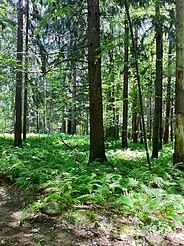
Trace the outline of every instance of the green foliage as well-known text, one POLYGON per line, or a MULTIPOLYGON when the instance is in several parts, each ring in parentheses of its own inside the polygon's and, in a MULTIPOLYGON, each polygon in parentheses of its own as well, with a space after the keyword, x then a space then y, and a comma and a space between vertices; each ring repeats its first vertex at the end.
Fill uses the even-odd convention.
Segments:
MULTIPOLYGON (((153 229, 156 228, 161 230, 177 228, 182 228, 184 216, 184 200, 182 195, 184 194, 184 185, 183 187, 184 174, 173 166, 172 161, 171 145, 166 145, 164 151, 160 154, 160 158, 152 163, 153 169, 152 174, 147 165, 144 151, 140 146, 139 151, 130 146, 130 149, 122 150, 118 141, 108 143, 108 150, 107 152, 110 163, 101 164, 97 162, 88 165, 88 160, 89 138, 80 136, 56 135, 50 136, 30 136, 27 140, 22 149, 13 147, 13 142, 10 137, 0 138, 0 170, 13 182, 19 186, 30 191, 33 190, 39 194, 37 198, 24 212, 22 216, 23 221, 26 217, 27 213, 31 211, 40 210, 44 212, 56 214, 79 205, 88 206, 98 205, 99 207, 103 207, 106 211, 119 212, 136 219, 138 225, 153 229), (80 155, 80 162, 77 160, 80 155), (69 150, 68 146, 72 147, 69 150)), ((79 217, 74 214, 74 221, 78 224, 79 217)))

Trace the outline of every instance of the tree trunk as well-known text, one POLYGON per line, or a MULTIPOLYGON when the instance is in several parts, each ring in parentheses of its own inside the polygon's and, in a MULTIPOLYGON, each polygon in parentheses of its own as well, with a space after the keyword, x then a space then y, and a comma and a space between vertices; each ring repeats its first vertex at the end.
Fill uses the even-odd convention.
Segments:
POLYGON ((62 116, 61 129, 61 133, 66 133, 66 122, 63 116, 64 115, 63 111, 64 113, 64 107, 62 107, 62 116))
POLYGON ((71 117, 71 111, 69 114, 69 118, 67 122, 67 134, 72 134, 71 129, 72 124, 71 117))
POLYGON ((124 76, 123 93, 123 119, 122 136, 122 147, 124 148, 128 147, 127 135, 128 123, 128 55, 129 41, 128 43, 129 37, 128 38, 129 33, 128 22, 129 21, 125 20, 125 40, 124 57, 124 76))
POLYGON ((156 59, 156 71, 155 90, 155 112, 154 116, 153 135, 153 145, 152 158, 158 158, 158 152, 162 147, 162 68, 163 48, 163 40, 162 35, 163 37, 162 27, 162 23, 160 13, 160 8, 159 3, 157 3, 156 10, 156 59))
MULTIPOLYGON (((173 142, 174 136, 173 122, 174 114, 173 104, 174 102, 173 95, 171 98, 171 110, 170 125, 170 136, 171 142, 173 142)), ((172 92, 171 90, 171 94, 172 96, 172 92)))
MULTIPOLYGON (((136 94, 134 98, 133 97, 132 112, 132 139, 133 143, 137 143, 138 141, 138 122, 137 124, 138 120, 137 105, 137 96, 136 94)), ((137 92, 135 93, 137 94, 137 92)))
POLYGON ((141 117, 140 120, 140 144, 143 144, 144 142, 143 135, 143 131, 141 117))
POLYGON ((176 118, 175 141, 174 154, 173 159, 174 163, 184 162, 184 108, 183 104, 184 100, 184 48, 183 44, 184 36, 184 1, 182 0, 176 0, 176 53, 176 85, 175 89, 176 95, 175 108, 176 118))
POLYGON ((14 146, 21 147, 22 145, 22 135, 21 137, 22 131, 22 80, 23 78, 22 73, 23 53, 23 5, 22 0, 19 0, 18 3, 18 21, 17 40, 17 64, 16 83, 16 87, 15 106, 15 113, 16 117, 15 122, 14 143, 14 146))
POLYGON ((27 129, 27 111, 28 107, 27 103, 28 87, 28 43, 29 27, 29 0, 27 0, 26 13, 26 30, 25 47, 26 56, 25 59, 25 68, 26 68, 24 81, 24 105, 23 122, 23 137, 24 141, 26 139, 27 129))
POLYGON ((37 134, 41 133, 40 132, 40 122, 39 109, 38 103, 37 101, 36 108, 36 126, 37 134))
POLYGON ((89 88, 90 110, 90 153, 89 162, 92 162, 96 160, 103 162, 103 161, 107 160, 105 153, 104 136, 103 124, 102 101, 102 97, 101 74, 101 67, 100 36, 100 28, 99 5, 99 0, 88 0, 88 72, 89 88))
POLYGON ((167 90, 166 107, 165 125, 164 138, 163 137, 164 144, 167 144, 168 143, 169 135, 170 116, 171 108, 171 70, 170 72, 171 68, 172 62, 171 58, 172 60, 172 56, 171 54, 172 50, 171 39, 169 42, 168 59, 168 77, 167 90))
MULTIPOLYGON (((132 139, 133 143, 137 143, 138 141, 138 96, 137 85, 135 84, 132 86, 134 87, 133 90, 133 95, 132 112, 132 139)), ((135 30, 135 45, 137 48, 138 32, 137 27, 135 30)))
MULTIPOLYGON (((148 109, 149 112, 148 113, 147 128, 148 139, 151 140, 152 138, 152 99, 150 95, 149 101, 148 104, 149 102, 148 109)), ((150 93, 151 95, 151 92, 150 93)))
POLYGON ((61 109, 61 133, 65 133, 67 132, 66 121, 65 116, 66 118, 66 114, 65 110, 66 112, 65 104, 66 100, 65 95, 65 89, 64 89, 66 86, 66 76, 65 73, 62 77, 61 86, 63 88, 62 91, 63 95, 61 103, 62 104, 61 109))
POLYGON ((115 140, 119 139, 119 128, 118 123, 119 125, 118 109, 116 105, 116 87, 113 83, 112 92, 112 96, 114 100, 113 105, 113 109, 112 107, 113 113, 113 139, 115 140))
POLYGON ((44 83, 44 94, 43 92, 44 96, 44 100, 43 98, 44 102, 44 106, 43 117, 43 123, 44 131, 46 134, 47 130, 47 112, 48 114, 47 110, 48 112, 47 107, 47 80, 45 80, 44 83))

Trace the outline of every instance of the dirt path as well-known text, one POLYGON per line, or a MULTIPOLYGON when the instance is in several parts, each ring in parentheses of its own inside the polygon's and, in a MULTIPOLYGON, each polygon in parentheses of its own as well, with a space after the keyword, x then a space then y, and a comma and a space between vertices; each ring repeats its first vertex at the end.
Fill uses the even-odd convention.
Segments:
POLYGON ((98 223, 80 224, 76 227, 68 222, 66 230, 58 218, 48 217, 50 216, 41 213, 34 216, 20 226, 20 220, 22 211, 25 206, 25 203, 21 192, 13 186, 8 185, 0 179, 0 245, 11 246, 65 246, 139 246, 155 246, 180 246, 184 245, 184 232, 173 233, 161 236, 159 234, 151 235, 143 231, 136 231, 131 229, 131 225, 130 227, 126 225, 127 230, 122 230, 123 220, 111 220, 111 224, 106 218, 102 218, 101 222, 98 223))
POLYGON ((20 221, 22 210, 25 205, 23 200, 21 200, 21 193, 15 188, 4 183, 5 184, 0 184, 0 245, 10 246, 10 245, 14 246, 16 245, 23 246, 42 245, 46 246, 55 245, 62 245, 64 246, 77 245, 78 241, 78 237, 74 235, 67 232, 64 232, 61 228, 57 228, 54 220, 45 215, 38 216, 28 222, 27 221, 20 226, 20 221))

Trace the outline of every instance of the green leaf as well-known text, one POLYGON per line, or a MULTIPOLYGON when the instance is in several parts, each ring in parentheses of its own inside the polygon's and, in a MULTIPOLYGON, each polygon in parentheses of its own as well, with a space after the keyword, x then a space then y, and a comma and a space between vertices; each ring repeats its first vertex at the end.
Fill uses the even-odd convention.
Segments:
POLYGON ((121 196, 115 200, 113 204, 116 205, 124 205, 128 206, 132 208, 134 207, 134 203, 132 199, 133 198, 131 198, 127 196, 121 195, 123 196, 121 196))

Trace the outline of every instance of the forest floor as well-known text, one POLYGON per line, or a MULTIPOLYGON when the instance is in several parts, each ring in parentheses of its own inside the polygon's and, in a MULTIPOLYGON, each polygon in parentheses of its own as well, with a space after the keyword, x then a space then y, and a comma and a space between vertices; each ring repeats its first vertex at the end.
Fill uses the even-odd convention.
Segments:
MULTIPOLYGON (((72 220, 68 217, 65 221, 59 215, 55 216, 51 216, 43 213, 38 213, 30 214, 26 220, 22 223, 20 223, 22 211, 26 206, 26 198, 23 192, 14 185, 5 182, 3 177, 0 177, 0 245, 11 246, 17 245, 22 246, 60 246, 58 245, 67 246, 121 246, 125 245, 126 246, 130 245, 134 246, 149 245, 178 246, 184 245, 184 229, 179 231, 172 231, 165 233, 160 233, 159 231, 149 232, 134 226, 134 222, 115 214, 107 216, 106 217, 102 211, 94 212, 99 215, 98 220, 93 218, 94 219, 89 220, 83 217, 82 214, 80 220, 72 220)), ((87 207, 82 208, 86 210, 91 210, 91 207, 87 207)), ((65 218, 67 218, 67 212, 65 212, 65 218)))

